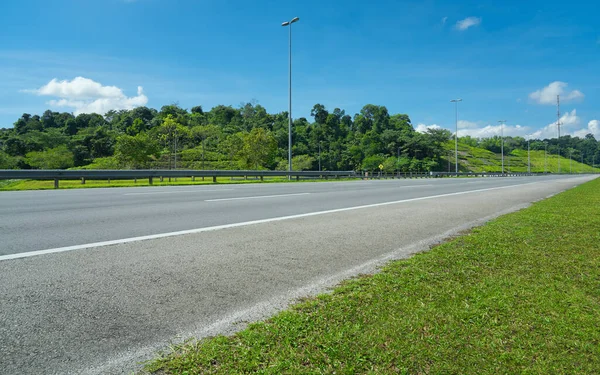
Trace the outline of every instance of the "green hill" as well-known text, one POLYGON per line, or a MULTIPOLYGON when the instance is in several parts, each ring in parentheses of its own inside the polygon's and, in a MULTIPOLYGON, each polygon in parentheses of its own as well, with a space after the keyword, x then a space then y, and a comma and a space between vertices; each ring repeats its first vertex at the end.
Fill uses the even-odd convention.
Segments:
MULTIPOLYGON (((502 168, 502 163, 501 154, 497 154, 482 148, 473 147, 469 145, 459 143, 458 147, 459 159, 459 171, 464 172, 500 172, 502 168)), ((559 157, 560 159, 560 173, 600 173, 600 168, 593 168, 587 164, 583 164, 578 161, 552 154, 544 155, 544 151, 530 151, 531 165, 531 172, 536 173, 558 173, 559 157)), ((504 157, 505 172, 528 172, 528 154, 527 150, 516 149, 504 157)), ((445 146, 448 153, 445 159, 446 163, 449 163, 449 171, 454 171, 454 142, 448 142, 445 146)))

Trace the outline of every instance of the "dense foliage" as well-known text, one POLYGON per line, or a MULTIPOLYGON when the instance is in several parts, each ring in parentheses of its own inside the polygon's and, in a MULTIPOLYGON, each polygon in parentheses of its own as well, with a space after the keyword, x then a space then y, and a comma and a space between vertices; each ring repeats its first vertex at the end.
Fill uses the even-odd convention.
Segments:
MULTIPOLYGON (((259 169, 287 169, 288 135, 288 112, 270 114, 258 103, 246 103, 237 108, 219 105, 206 112, 198 105, 189 111, 174 104, 163 106, 160 111, 145 106, 129 110, 111 111, 104 115, 59 113, 48 110, 41 116, 25 114, 15 122, 13 128, 0 129, 0 169, 21 168, 55 169, 76 167, 97 169, 124 168, 259 169)), ((386 107, 368 104, 352 117, 337 107, 331 112, 318 103, 311 110, 312 122, 302 117, 293 122, 293 170, 376 170, 382 164, 385 171, 418 171, 445 170, 445 161, 450 157, 447 147, 452 135, 448 130, 432 129, 425 133, 416 133, 407 114, 389 114, 386 107)), ((582 154, 586 163, 591 164, 595 157, 600 161, 599 145, 591 134, 582 139, 565 136, 560 139, 536 140, 531 142, 532 149, 543 150, 547 141, 549 153, 571 154, 579 161, 582 154)), ((480 139, 463 137, 462 142, 496 152, 500 151, 500 138, 480 139)), ((527 147, 525 139, 506 137, 505 146, 508 151, 527 147)))

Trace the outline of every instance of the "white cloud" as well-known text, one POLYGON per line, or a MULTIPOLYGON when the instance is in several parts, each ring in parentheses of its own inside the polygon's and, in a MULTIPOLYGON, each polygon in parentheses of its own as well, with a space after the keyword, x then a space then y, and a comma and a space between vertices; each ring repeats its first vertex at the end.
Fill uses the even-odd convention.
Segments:
POLYGON ((481 22, 481 18, 477 17, 469 17, 464 19, 457 22, 455 28, 462 31, 466 30, 471 27, 479 25, 481 22))
POLYGON ((419 123, 415 129, 416 132, 422 133, 426 133, 428 129, 442 129, 442 127, 436 124, 428 125, 421 123, 419 123))
POLYGON ((60 81, 53 79, 47 84, 36 90, 23 90, 42 96, 51 96, 58 97, 58 100, 51 100, 47 103, 52 106, 73 108, 75 116, 81 113, 97 113, 102 115, 111 110, 131 109, 137 107, 147 105, 148 99, 140 85, 137 89, 137 96, 131 97, 127 97, 120 88, 113 86, 104 86, 99 83, 87 78, 81 77, 77 77, 70 81, 66 80, 60 81))
POLYGON ((578 137, 583 138, 588 134, 592 134, 597 140, 600 139, 600 121, 598 120, 591 120, 588 124, 587 129, 581 129, 577 131, 574 132, 574 135, 578 137))
MULTIPOLYGON (((560 119, 561 127, 561 136, 566 135, 574 135, 577 131, 570 130, 574 127, 578 126, 581 122, 579 117, 577 115, 576 109, 574 109, 570 112, 567 112, 563 114, 560 119)), ((556 121, 532 133, 532 138, 543 139, 556 138, 558 135, 557 123, 556 121)))
POLYGON ((560 95, 561 102, 566 102, 574 100, 582 100, 585 96, 580 90, 574 90, 568 93, 565 89, 567 88, 568 84, 564 82, 556 81, 551 83, 547 86, 530 94, 529 93, 529 98, 539 104, 556 105, 557 95, 560 95))
POLYGON ((459 120, 458 123, 458 128, 461 129, 474 129, 478 127, 478 125, 477 123, 464 120, 459 120))
POLYGON ((448 19, 448 17, 443 17, 441 22, 443 26, 444 25, 445 25, 448 19))
MULTIPOLYGON (((501 135, 514 137, 518 136, 527 139, 545 139, 556 138, 558 134, 556 121, 536 130, 528 126, 505 124, 502 130, 501 124, 493 124, 483 125, 483 122, 475 122, 460 120, 459 124, 458 137, 470 136, 474 138, 488 138, 501 135)), ((577 114, 576 108, 571 111, 565 113, 560 117, 561 129, 561 136, 569 135, 583 138, 590 133, 600 141, 600 120, 592 120, 587 124, 587 128, 580 128, 581 123, 581 119, 577 114)), ((441 128, 437 125, 431 125, 419 124, 415 130, 424 133, 429 128, 441 128)), ((447 128, 454 134, 455 130, 454 125, 447 128)))
POLYGON ((500 124, 496 125, 489 125, 479 128, 470 128, 459 130, 458 133, 459 137, 468 136, 475 138, 489 138, 503 134, 506 136, 518 136, 525 137, 529 132, 529 128, 519 125, 504 125, 503 130, 500 124))

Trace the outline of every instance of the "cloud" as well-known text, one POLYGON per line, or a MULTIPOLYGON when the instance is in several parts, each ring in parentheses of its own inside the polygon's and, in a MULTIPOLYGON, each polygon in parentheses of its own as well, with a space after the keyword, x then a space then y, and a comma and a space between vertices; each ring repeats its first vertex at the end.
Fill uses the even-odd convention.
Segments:
POLYGON ((597 140, 600 139, 600 121, 598 120, 591 120, 588 124, 587 129, 581 129, 577 131, 574 132, 574 135, 578 137, 583 138, 588 134, 592 134, 597 140))
POLYGON ((419 123, 415 129, 415 131, 421 133, 425 133, 430 129, 442 129, 442 127, 436 124, 428 125, 421 123, 419 123))
POLYGON ((472 122, 464 120, 459 120, 458 123, 458 128, 461 129, 474 129, 478 127, 478 125, 476 122, 472 122))
POLYGON ((455 26, 456 28, 457 29, 462 31, 466 30, 471 27, 479 25, 481 22, 481 18, 477 17, 469 17, 464 19, 457 22, 455 26))
MULTIPOLYGON (((580 124, 580 119, 577 115, 576 109, 574 109, 570 112, 567 112, 563 114, 560 119, 561 127, 561 136, 566 135, 573 135, 579 131, 573 130, 572 129, 580 124)), ((557 123, 556 121, 536 131, 531 134, 533 138, 542 139, 556 138, 558 135, 557 123)))
POLYGON ((103 115, 111 110, 132 109, 136 107, 147 105, 148 99, 140 85, 137 89, 137 96, 131 97, 127 97, 120 88, 113 86, 104 86, 99 83, 87 78, 81 77, 77 77, 70 81, 66 80, 60 81, 53 79, 47 84, 36 90, 22 90, 42 96, 51 96, 58 97, 58 100, 51 100, 47 103, 52 106, 73 108, 75 116, 82 113, 97 113, 103 115))
POLYGON ((444 25, 445 25, 448 19, 448 17, 443 17, 441 22, 443 26, 444 25))
POLYGON ((568 84, 564 82, 556 81, 551 83, 547 86, 530 94, 529 93, 529 98, 535 102, 539 104, 550 105, 555 105, 556 103, 557 95, 560 95, 561 102, 566 102, 576 100, 582 100, 585 96, 582 92, 578 90, 574 90, 570 92, 566 91, 568 84))
POLYGON ((528 135, 530 129, 527 127, 519 125, 504 125, 503 130, 500 124, 496 125, 490 125, 492 124, 479 128, 467 128, 459 130, 458 133, 459 137, 468 136, 475 138, 489 138, 503 134, 506 136, 519 136, 524 137, 528 135))

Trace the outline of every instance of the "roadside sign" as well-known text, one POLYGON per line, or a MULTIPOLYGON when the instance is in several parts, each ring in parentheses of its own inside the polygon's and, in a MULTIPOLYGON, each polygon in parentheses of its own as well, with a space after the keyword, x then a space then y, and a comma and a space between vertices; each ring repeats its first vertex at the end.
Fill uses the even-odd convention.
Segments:
POLYGON ((381 170, 384 168, 383 164, 380 164, 379 167, 380 171, 381 170))

